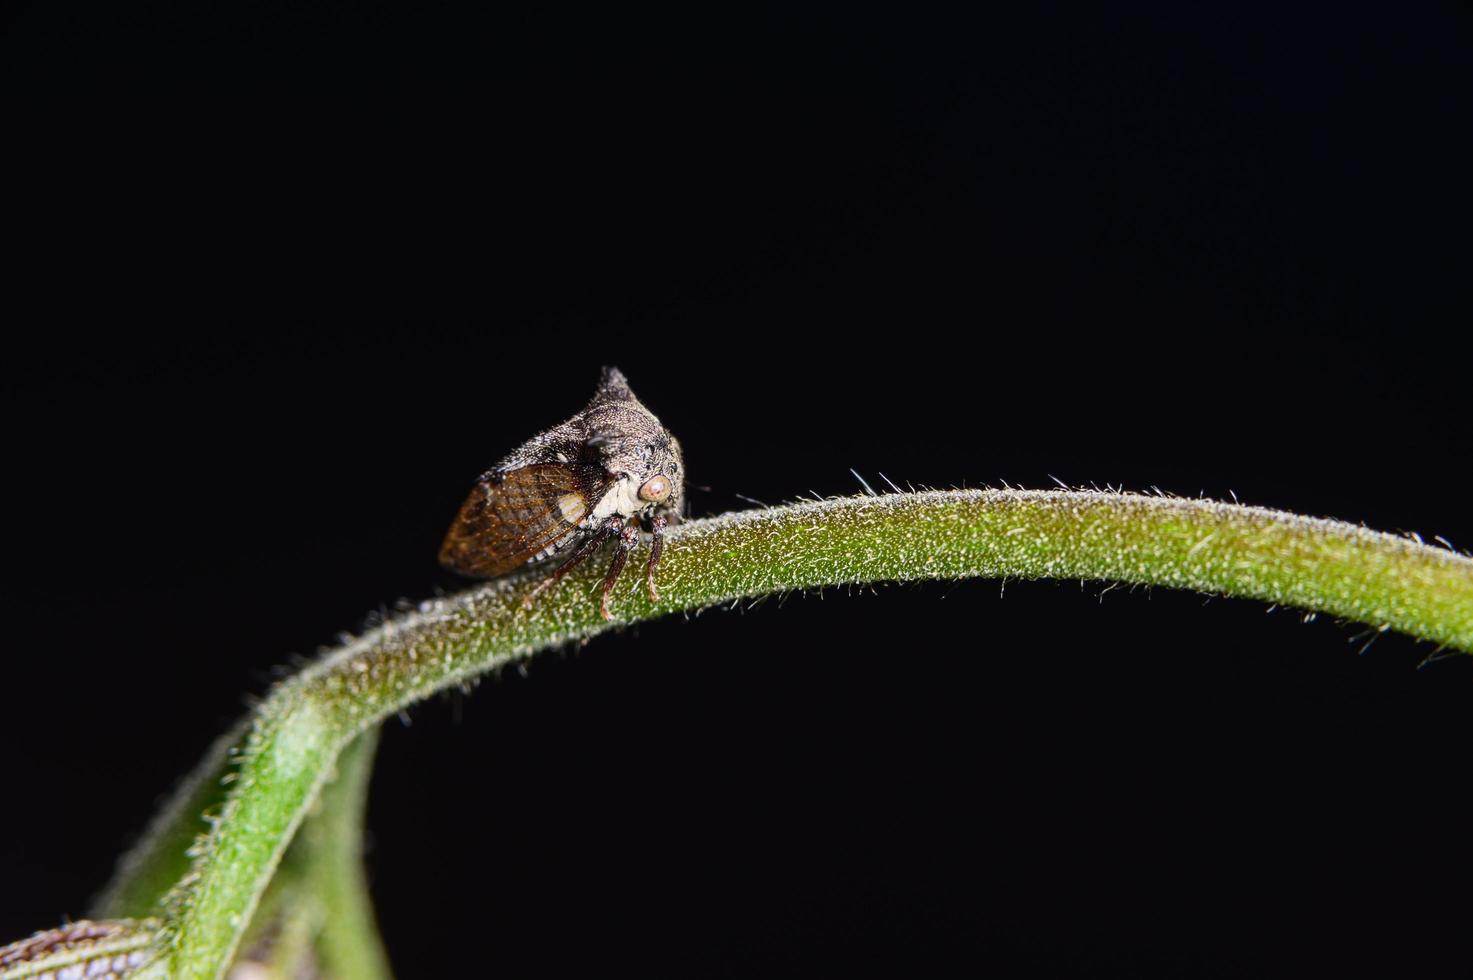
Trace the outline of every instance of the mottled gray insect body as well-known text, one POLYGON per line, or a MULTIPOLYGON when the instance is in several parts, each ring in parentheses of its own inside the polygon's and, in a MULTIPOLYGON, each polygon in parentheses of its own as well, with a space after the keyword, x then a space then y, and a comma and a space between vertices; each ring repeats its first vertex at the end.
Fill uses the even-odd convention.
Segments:
POLYGON ((574 548, 572 556, 527 598, 544 589, 610 539, 618 538, 618 550, 605 581, 602 611, 609 618, 608 595, 643 527, 653 535, 646 582, 652 599, 659 600, 653 583, 666 525, 678 519, 683 498, 684 472, 679 443, 634 395, 621 371, 606 367, 594 397, 584 409, 566 421, 533 437, 481 477, 446 535, 439 555, 443 566, 473 577, 491 577, 574 548))
POLYGON ((612 516, 648 518, 658 509, 672 522, 679 515, 683 499, 683 460, 678 442, 632 392, 624 375, 616 367, 605 367, 596 394, 582 411, 559 425, 538 434, 499 463, 484 479, 531 465, 552 463, 596 465, 614 481, 581 523, 588 527, 612 516), (664 500, 641 499, 640 490, 651 480, 663 476, 669 481, 670 489, 664 500))

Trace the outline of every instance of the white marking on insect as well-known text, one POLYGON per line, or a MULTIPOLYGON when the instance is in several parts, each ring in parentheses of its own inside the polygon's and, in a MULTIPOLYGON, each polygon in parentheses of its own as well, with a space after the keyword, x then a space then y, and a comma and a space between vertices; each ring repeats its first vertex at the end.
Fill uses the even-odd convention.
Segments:
POLYGON ((576 524, 581 520, 586 512, 586 501, 580 493, 571 492, 558 497, 557 504, 560 511, 567 522, 576 524))
POLYGON ((595 506, 591 515, 592 522, 596 524, 616 514, 625 517, 631 517, 648 507, 646 503, 638 498, 638 492, 632 481, 626 477, 620 477, 595 506))

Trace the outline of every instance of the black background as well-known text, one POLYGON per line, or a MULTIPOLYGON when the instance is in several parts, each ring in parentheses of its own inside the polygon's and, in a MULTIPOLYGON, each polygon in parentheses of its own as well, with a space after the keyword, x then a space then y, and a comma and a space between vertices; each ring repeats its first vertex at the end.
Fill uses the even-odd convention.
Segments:
MULTIPOLYGON (((282 666, 395 600, 454 587, 433 562, 440 535, 476 474, 524 438, 583 404, 603 363, 615 363, 685 445, 696 514, 858 489, 847 468, 926 485, 1097 483, 1226 497, 1473 544, 1467 361, 1473 58, 1469 18, 1452 6, 1160 9, 1110 15, 1057 8, 964 21, 752 14, 510 16, 476 5, 299 3, 41 6, 7 21, 0 106, 6 172, 8 585, 0 724, 0 932, 6 940, 79 913, 159 798, 282 666)), ((865 966, 909 976, 985 970, 1036 976, 1467 975, 1470 851, 1465 790, 1473 663, 1396 635, 1364 647, 1359 628, 1242 602, 1078 583, 897 586, 654 622, 426 705, 388 726, 372 793, 370 870, 388 945, 403 977, 467 974, 848 975, 865 966)))

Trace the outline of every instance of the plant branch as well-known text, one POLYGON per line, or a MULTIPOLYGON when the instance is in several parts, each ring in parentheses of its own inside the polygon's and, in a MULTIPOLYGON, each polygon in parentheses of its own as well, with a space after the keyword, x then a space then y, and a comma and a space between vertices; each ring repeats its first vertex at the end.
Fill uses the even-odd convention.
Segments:
POLYGON ((372 727, 350 743, 338 757, 335 777, 325 784, 271 882, 244 937, 238 962, 249 960, 255 968, 251 976, 287 978, 317 976, 358 980, 389 980, 392 974, 378 933, 362 861, 367 792, 379 730, 372 727))
MULTIPOLYGON (((881 581, 980 577, 1088 579, 1159 585, 1292 605, 1406 633, 1461 652, 1473 652, 1473 560, 1450 551, 1348 524, 1235 505, 1160 497, 1073 491, 954 491, 833 499, 694 521, 670 533, 660 574, 661 604, 650 604, 636 575, 621 581, 612 606, 622 623, 759 595, 816 587, 881 581)), ((134 913, 154 897, 165 874, 152 872, 178 856, 150 841, 190 839, 200 827, 189 808, 223 779, 231 781, 224 804, 194 851, 193 868, 163 902, 164 930, 156 973, 181 977, 217 977, 225 969, 272 873, 342 749, 368 727, 418 700, 534 652, 605 631, 592 590, 603 571, 589 562, 524 610, 521 600, 540 578, 534 571, 500 579, 448 598, 433 600, 347 644, 275 687, 233 752, 217 752, 184 790, 189 800, 168 810, 109 892, 134 913)))
POLYGON ((378 738, 377 728, 371 728, 354 739, 339 757, 336 780, 324 788, 317 812, 308 820, 293 847, 302 846, 306 868, 304 876, 310 900, 318 911, 322 926, 315 938, 316 959, 324 976, 360 980, 389 980, 392 975, 379 935, 362 859, 367 792, 378 738))

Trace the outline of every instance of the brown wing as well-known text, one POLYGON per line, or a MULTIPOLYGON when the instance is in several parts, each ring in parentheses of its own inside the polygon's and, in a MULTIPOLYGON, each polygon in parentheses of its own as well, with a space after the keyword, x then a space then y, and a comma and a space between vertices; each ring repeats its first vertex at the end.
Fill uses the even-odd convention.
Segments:
POLYGON ((448 531, 440 549, 439 560, 444 567, 464 576, 490 578, 513 570, 574 531, 606 489, 607 477, 588 468, 556 464, 534 464, 485 478, 474 487, 448 531))

